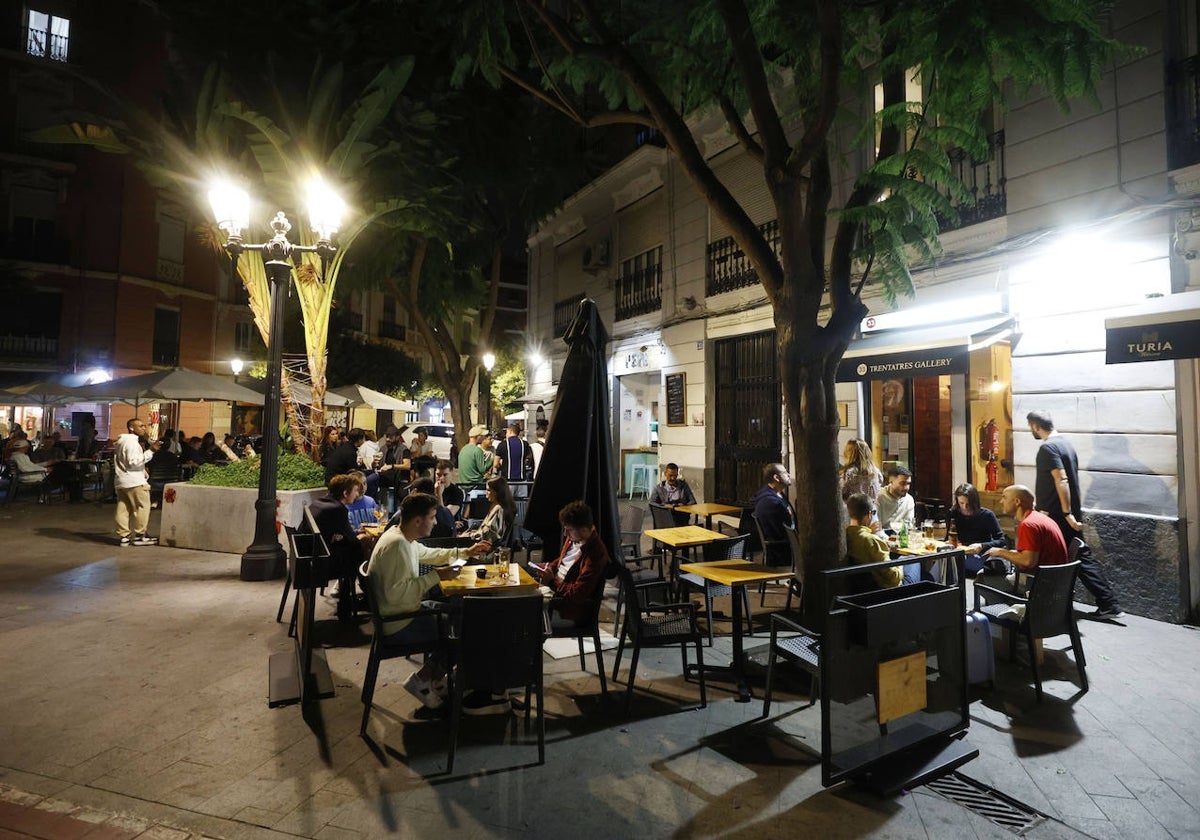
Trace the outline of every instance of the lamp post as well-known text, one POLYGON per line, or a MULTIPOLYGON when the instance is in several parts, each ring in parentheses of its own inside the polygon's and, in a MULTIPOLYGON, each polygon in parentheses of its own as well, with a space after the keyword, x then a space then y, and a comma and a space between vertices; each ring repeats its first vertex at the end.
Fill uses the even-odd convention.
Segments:
POLYGON ((240 578, 246 581, 270 580, 284 575, 286 556, 279 542, 276 527, 276 502, 281 398, 282 339, 285 301, 294 261, 300 253, 316 253, 321 259, 321 281, 325 278, 328 262, 335 252, 330 238, 337 231, 343 206, 341 200, 318 179, 308 188, 311 225, 318 238, 316 245, 304 246, 291 243, 286 236, 292 227, 282 210, 270 222, 274 234, 268 242, 255 244, 244 243, 241 233, 249 224, 249 197, 246 192, 224 183, 210 189, 209 197, 219 227, 227 232, 228 240, 225 247, 231 258, 232 275, 236 278, 238 259, 243 251, 257 251, 262 256, 269 286, 269 326, 267 345, 266 391, 263 415, 263 441, 253 542, 242 556, 240 578))
POLYGON ((234 377, 235 384, 239 382, 239 378, 241 373, 244 368, 244 362, 239 358, 232 358, 229 363, 234 377))
POLYGON ((495 364, 496 359, 494 353, 488 352, 482 355, 484 372, 480 379, 479 415, 478 420, 480 424, 490 428, 491 372, 495 364))

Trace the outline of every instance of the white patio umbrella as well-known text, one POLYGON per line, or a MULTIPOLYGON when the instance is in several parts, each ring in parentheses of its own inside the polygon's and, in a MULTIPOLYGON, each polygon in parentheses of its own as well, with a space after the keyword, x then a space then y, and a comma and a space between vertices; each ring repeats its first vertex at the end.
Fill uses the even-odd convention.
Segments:
POLYGON ((27 405, 38 406, 43 409, 42 420, 43 431, 49 427, 50 413, 45 410, 49 407, 87 401, 81 390, 55 381, 45 380, 16 386, 0 391, 0 404, 11 405, 27 405))
POLYGON ((415 412, 418 408, 415 403, 401 400, 396 398, 360 385, 351 385, 327 390, 327 394, 332 394, 347 400, 350 407, 363 407, 377 410, 415 412))
POLYGON ((175 368, 115 379, 78 389, 80 400, 87 400, 131 403, 136 406, 145 402, 168 401, 196 401, 205 400, 241 402, 259 405, 264 404, 264 395, 227 379, 184 368, 175 368))

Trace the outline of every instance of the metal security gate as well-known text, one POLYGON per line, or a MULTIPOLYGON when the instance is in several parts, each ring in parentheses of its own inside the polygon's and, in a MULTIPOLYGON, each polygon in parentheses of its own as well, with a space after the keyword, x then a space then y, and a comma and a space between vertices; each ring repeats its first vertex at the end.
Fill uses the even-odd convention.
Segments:
POLYGON ((781 390, 774 330, 713 341, 715 361, 715 452, 714 463, 716 502, 747 506, 761 485, 764 466, 781 459, 781 390))

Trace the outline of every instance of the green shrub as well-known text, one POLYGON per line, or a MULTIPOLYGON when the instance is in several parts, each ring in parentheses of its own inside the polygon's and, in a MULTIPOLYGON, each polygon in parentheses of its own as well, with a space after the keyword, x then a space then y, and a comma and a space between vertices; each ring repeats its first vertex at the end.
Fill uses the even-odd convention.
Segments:
MULTIPOLYGON (((258 488, 261 458, 253 457, 222 465, 208 464, 199 467, 190 482, 201 485, 242 488, 258 488)), ((277 474, 277 490, 300 490, 324 487, 324 469, 305 455, 281 454, 277 474)))

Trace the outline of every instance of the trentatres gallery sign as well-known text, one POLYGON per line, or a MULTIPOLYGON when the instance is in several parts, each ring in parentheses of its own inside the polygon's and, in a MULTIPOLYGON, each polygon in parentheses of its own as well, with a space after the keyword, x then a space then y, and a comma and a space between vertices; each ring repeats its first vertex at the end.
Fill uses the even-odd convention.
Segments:
POLYGON ((952 346, 875 355, 844 358, 839 365, 837 380, 842 382, 861 381, 888 378, 908 378, 967 373, 969 369, 969 357, 966 346, 952 346))

